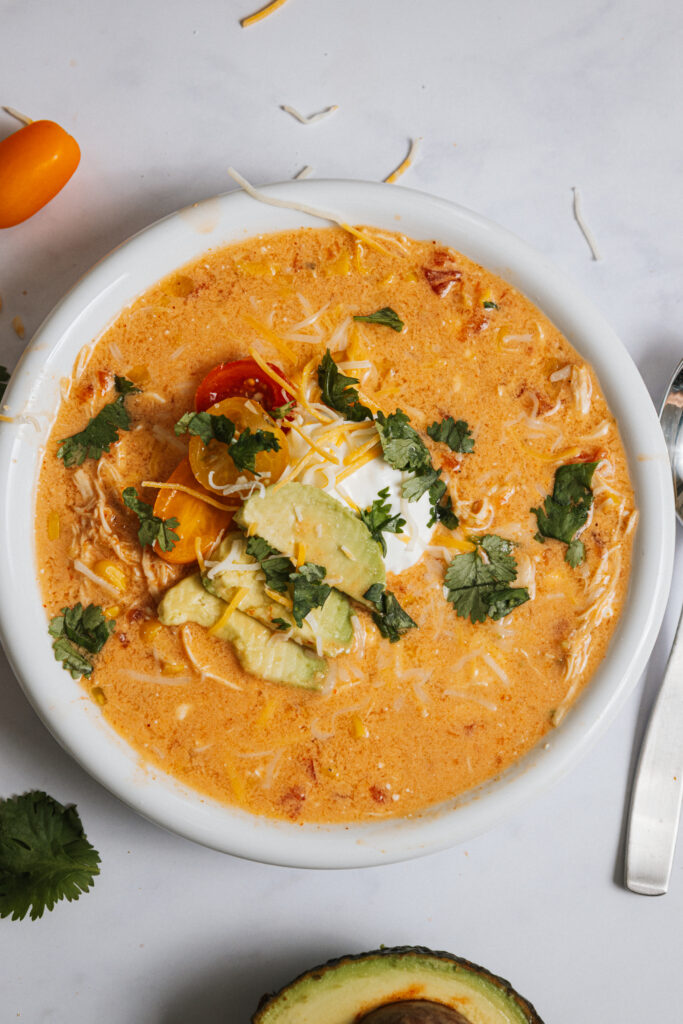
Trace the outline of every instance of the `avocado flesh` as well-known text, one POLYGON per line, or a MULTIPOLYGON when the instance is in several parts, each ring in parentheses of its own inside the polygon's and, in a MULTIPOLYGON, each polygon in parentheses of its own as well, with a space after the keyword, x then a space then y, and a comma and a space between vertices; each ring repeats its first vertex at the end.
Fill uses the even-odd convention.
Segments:
MULTIPOLYGON (((248 592, 240 603, 240 610, 273 629, 278 627, 271 622, 277 617, 287 622, 292 631, 292 639, 317 649, 316 633, 320 640, 322 654, 333 657, 349 650, 353 637, 350 605, 346 597, 337 590, 333 589, 322 607, 313 610, 310 615, 316 626, 315 633, 308 620, 301 627, 297 627, 289 608, 280 602, 270 598, 266 592, 261 573, 245 570, 227 569, 209 577, 209 582, 216 595, 226 601, 230 601, 239 588, 246 588, 248 592)), ((234 550, 239 563, 259 564, 246 553, 246 543, 244 538, 229 537, 223 541, 215 557, 219 561, 225 559, 230 551, 234 550)))
MULTIPOLYGON (((267 681, 317 690, 322 688, 327 670, 327 662, 291 640, 276 639, 273 631, 251 617, 236 609, 215 634, 220 639, 232 644, 239 661, 245 671, 267 681)), ((207 592, 203 586, 199 575, 195 574, 180 581, 165 593, 158 607, 158 617, 163 624, 173 626, 192 622, 208 628, 216 624, 228 605, 225 601, 207 592)))
POLYGON ((385 582, 386 575, 381 549, 363 522, 350 510, 320 488, 295 482, 266 488, 264 496, 252 495, 235 515, 235 522, 251 533, 261 536, 273 547, 292 558, 296 557, 298 544, 305 544, 305 561, 325 567, 328 581, 351 597, 366 604, 363 596, 372 584, 385 582))
MULTIPOLYGON (((444 952, 436 952, 420 947, 395 947, 334 960, 302 975, 275 995, 265 997, 252 1019, 252 1024, 357 1024, 380 1007, 408 1001, 433 1003, 455 1010, 470 1024, 543 1024, 533 1007, 510 987, 508 982, 467 961, 444 952)), ((437 1017, 436 1024, 446 1024, 437 1017)), ((375 1018, 368 1016, 368 1024, 375 1018)))

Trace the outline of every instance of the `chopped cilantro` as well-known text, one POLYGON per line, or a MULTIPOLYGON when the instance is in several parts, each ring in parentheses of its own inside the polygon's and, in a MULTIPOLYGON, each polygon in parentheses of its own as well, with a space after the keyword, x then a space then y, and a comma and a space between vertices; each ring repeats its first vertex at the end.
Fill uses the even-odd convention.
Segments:
POLYGON ((129 487, 123 490, 122 497, 125 505, 137 514, 140 523, 138 533, 139 542, 143 547, 147 545, 152 546, 156 543, 162 551, 168 552, 172 550, 180 538, 174 529, 179 526, 179 520, 174 517, 165 520, 153 514, 153 507, 139 499, 135 487, 129 487))
POLYGON ((8 383, 10 379, 10 374, 7 369, 4 365, 0 365, 0 400, 3 397, 8 383))
POLYGON ((456 529, 459 524, 458 518, 454 511, 451 496, 446 493, 446 485, 444 481, 439 479, 430 487, 429 492, 431 507, 431 515, 427 525, 431 527, 438 523, 440 523, 448 529, 452 530, 456 529))
POLYGON ((486 309, 499 309, 499 306, 494 302, 486 299, 483 303, 483 307, 486 309))
POLYGON ((327 599, 332 589, 331 586, 322 582, 326 574, 326 569, 322 566, 311 563, 304 563, 295 572, 290 574, 290 581, 292 585, 292 595, 293 603, 292 614, 297 626, 301 628, 304 618, 314 609, 323 605, 327 599))
POLYGON ((398 514, 391 515, 391 506, 389 500, 389 487, 380 490, 372 505, 358 513, 359 517, 366 526, 374 539, 381 547, 384 556, 387 552, 387 548, 383 533, 402 534, 406 521, 398 514))
POLYGON ((365 419, 374 419, 371 410, 361 404, 358 389, 353 386, 359 383, 357 379, 343 374, 339 369, 332 357, 328 348, 317 370, 318 380, 323 402, 329 407, 341 413, 345 418, 354 422, 359 422, 365 419))
POLYGON ((376 421, 385 460, 394 468, 403 471, 419 472, 426 468, 431 468, 431 460, 429 451, 417 432, 410 424, 409 418, 402 410, 398 409, 387 417, 380 410, 377 414, 376 421))
POLYGON ((237 468, 255 473, 255 455, 262 451, 278 451, 280 447, 278 440, 272 432, 258 429, 254 432, 247 426, 235 440, 235 424, 227 417, 221 414, 216 415, 204 411, 185 413, 176 424, 174 429, 177 436, 187 433, 200 437, 205 445, 214 440, 227 446, 229 455, 237 468))
POLYGON ((66 467, 82 464, 86 458, 99 459, 103 453, 108 452, 111 445, 117 442, 119 430, 130 430, 130 417, 124 406, 124 400, 127 395, 136 394, 141 390, 124 377, 115 376, 115 386, 118 396, 115 400, 106 404, 95 417, 91 418, 86 426, 82 431, 61 440, 56 456, 62 459, 66 467))
POLYGON ((545 498, 542 508, 531 508, 537 519, 538 529, 536 539, 543 543, 546 538, 553 538, 568 544, 565 559, 572 567, 576 567, 582 563, 585 557, 585 546, 576 536, 577 531, 586 524, 593 499, 591 484, 597 462, 590 463, 573 463, 559 467, 555 474, 553 493, 545 498))
POLYGON ((247 554, 254 558, 259 562, 266 579, 266 586, 279 593, 285 593, 288 587, 290 576, 294 571, 294 566, 291 560, 271 546, 260 536, 252 536, 247 541, 246 550, 247 554))
POLYGON ((75 806, 65 807, 42 791, 33 791, 23 795, 0 801, 0 916, 22 921, 28 913, 33 921, 41 917, 45 910, 52 910, 60 899, 72 901, 90 889, 99 870, 100 856, 88 841, 75 806))
POLYGON ((271 625, 275 625, 277 630, 284 631, 288 630, 292 624, 279 617, 271 619, 271 625))
POLYGON ((386 590, 383 584, 375 583, 363 594, 364 598, 374 605, 377 610, 372 613, 372 617, 382 636, 389 639, 391 643, 397 642, 403 634, 412 628, 417 628, 417 624, 400 605, 394 594, 386 590))
POLYGON ((397 332, 401 332, 404 326, 403 322, 395 311, 390 307, 384 307, 369 315, 354 315, 354 321, 364 322, 386 326, 397 332))
POLYGON ((93 664, 78 650, 79 646, 91 654, 98 654, 115 628, 115 622, 105 618, 101 608, 91 604, 84 608, 80 602, 70 608, 66 607, 62 609, 61 614, 52 618, 47 631, 53 638, 53 649, 56 660, 61 661, 65 669, 76 679, 82 676, 90 676, 93 670, 93 664))
POLYGON ((427 430, 428 435, 435 441, 445 443, 452 451, 462 453, 471 453, 474 449, 474 441, 467 423, 462 420, 455 421, 452 416, 445 416, 440 423, 435 421, 427 430))
POLYGON ((519 587, 514 588, 508 585, 517 578, 517 567, 512 553, 513 543, 494 534, 470 539, 477 545, 474 551, 455 555, 451 561, 445 575, 445 583, 447 590, 447 600, 452 603, 457 614, 464 618, 469 617, 472 623, 483 622, 486 618, 499 619, 510 613, 514 608, 529 600, 528 589, 519 587))
POLYGON ((274 419, 277 420, 285 418, 290 415, 295 407, 296 403, 292 400, 283 405, 268 410, 268 414, 274 419))

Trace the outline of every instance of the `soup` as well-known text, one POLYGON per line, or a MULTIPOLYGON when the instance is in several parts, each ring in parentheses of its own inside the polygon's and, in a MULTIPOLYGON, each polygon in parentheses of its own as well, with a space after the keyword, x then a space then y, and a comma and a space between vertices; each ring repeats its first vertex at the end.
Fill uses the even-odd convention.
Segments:
POLYGON ((145 760, 205 794, 258 814, 302 822, 341 822, 418 813, 500 774, 560 723, 604 656, 625 598, 637 515, 619 432, 592 370, 544 315, 508 283, 445 246, 366 228, 357 235, 335 228, 264 235, 211 252, 152 287, 80 354, 62 399, 41 468, 36 505, 36 556, 56 654, 110 723, 145 760))

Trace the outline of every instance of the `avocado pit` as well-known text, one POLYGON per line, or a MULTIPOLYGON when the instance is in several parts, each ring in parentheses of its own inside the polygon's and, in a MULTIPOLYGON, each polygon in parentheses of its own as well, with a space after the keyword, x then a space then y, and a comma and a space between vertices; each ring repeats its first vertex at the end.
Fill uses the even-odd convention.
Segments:
POLYGON ((471 1022, 458 1011, 441 1003, 437 1003, 430 1000, 409 1000, 385 1004, 372 1010, 358 1019, 358 1024, 471 1024, 471 1022))

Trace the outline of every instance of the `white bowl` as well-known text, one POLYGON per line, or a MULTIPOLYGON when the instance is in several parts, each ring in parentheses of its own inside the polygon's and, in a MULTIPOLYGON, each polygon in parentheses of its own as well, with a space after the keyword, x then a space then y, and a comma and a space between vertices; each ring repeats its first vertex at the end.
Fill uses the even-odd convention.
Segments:
POLYGON ((260 818, 210 800, 150 766, 109 727, 94 704, 54 659, 38 585, 34 537, 34 505, 39 462, 58 403, 60 377, 70 374, 80 348, 102 333, 123 308, 163 276, 212 248, 259 233, 321 224, 307 215, 258 203, 240 191, 202 202, 152 225, 107 256, 61 301, 34 337, 14 374, 5 399, 12 413, 27 413, 38 423, 2 424, 0 436, 0 479, 5 480, 3 531, 0 540, 0 631, 5 650, 25 693, 53 735, 89 773, 134 809, 166 828, 218 850, 264 862, 303 867, 356 867, 405 859, 442 849, 481 833, 556 780, 581 756, 613 717, 645 667, 663 615, 672 572, 674 529, 671 475, 665 446, 652 402, 630 356, 600 314, 542 256, 503 229, 454 204, 416 191, 374 183, 306 180, 268 187, 267 194, 338 212, 346 222, 369 224, 448 244, 503 277, 532 299, 595 368, 623 436, 640 515, 628 598, 607 655, 584 694, 556 730, 500 778, 455 801, 411 818, 356 825, 302 826, 260 818))

